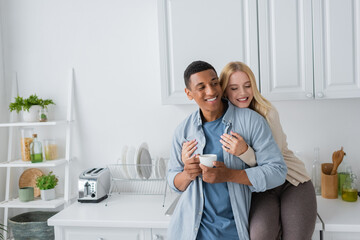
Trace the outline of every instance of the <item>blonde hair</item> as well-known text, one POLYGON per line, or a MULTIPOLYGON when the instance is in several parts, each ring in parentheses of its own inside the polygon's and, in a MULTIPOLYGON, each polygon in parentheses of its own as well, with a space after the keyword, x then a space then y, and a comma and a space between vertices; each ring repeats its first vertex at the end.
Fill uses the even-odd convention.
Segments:
POLYGON ((267 115, 269 111, 272 107, 271 103, 265 98, 261 95, 257 87, 256 80, 255 82, 255 77, 252 71, 245 63, 241 62, 229 62, 223 69, 220 75, 220 82, 225 98, 225 91, 228 85, 230 77, 233 73, 240 71, 246 73, 248 76, 250 80, 251 86, 253 93, 254 96, 249 106, 249 108, 257 112, 261 115, 268 120, 267 115))

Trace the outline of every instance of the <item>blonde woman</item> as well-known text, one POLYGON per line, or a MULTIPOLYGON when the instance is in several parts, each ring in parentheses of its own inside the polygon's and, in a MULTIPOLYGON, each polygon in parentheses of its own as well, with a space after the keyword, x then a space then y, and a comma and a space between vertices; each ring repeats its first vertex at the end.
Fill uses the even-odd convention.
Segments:
MULTIPOLYGON (((272 131, 273 136, 277 144, 283 155, 288 171, 285 183, 279 187, 260 193, 253 193, 249 219, 251 239, 277 239, 281 236, 281 240, 311 239, 314 230, 317 211, 316 206, 316 199, 314 189, 306 170, 303 162, 298 159, 288 147, 285 134, 281 126, 278 111, 258 91, 254 75, 250 68, 245 64, 241 62, 231 62, 223 68, 220 76, 220 80, 224 94, 232 104, 240 108, 249 108, 257 112, 266 119, 272 131)), ((225 134, 221 137, 224 150, 236 156, 248 145, 234 132, 233 137, 225 134)), ((256 156, 249 145, 247 150, 241 159, 250 166, 256 166, 256 156)))

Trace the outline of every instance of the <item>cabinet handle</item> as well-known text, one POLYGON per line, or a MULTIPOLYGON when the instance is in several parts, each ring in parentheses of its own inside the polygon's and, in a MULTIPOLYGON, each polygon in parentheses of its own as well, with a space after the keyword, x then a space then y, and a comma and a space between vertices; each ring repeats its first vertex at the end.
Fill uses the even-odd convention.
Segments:
POLYGON ((313 96, 313 94, 309 92, 309 93, 306 94, 307 99, 308 98, 312 98, 313 96))
POLYGON ((154 234, 152 240, 161 240, 162 238, 160 235, 156 234, 154 234))
POLYGON ((324 93, 322 92, 318 92, 317 95, 318 98, 323 98, 324 97, 324 93))

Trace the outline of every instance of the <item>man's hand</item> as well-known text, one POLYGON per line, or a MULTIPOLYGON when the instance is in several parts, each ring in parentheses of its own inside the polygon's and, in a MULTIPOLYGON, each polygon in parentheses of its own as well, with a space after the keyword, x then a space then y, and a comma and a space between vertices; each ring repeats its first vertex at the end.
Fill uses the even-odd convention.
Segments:
POLYGON ((238 156, 242 154, 247 151, 248 147, 248 146, 244 139, 237 133, 230 131, 231 135, 224 133, 221 137, 220 143, 221 142, 223 146, 222 147, 225 151, 235 156, 238 156))
POLYGON ((202 164, 200 164, 200 167, 202 171, 202 175, 203 181, 207 182, 208 183, 217 183, 228 182, 231 170, 232 169, 227 168, 225 164, 222 162, 218 161, 214 161, 213 164, 216 167, 214 168, 208 167, 202 164))

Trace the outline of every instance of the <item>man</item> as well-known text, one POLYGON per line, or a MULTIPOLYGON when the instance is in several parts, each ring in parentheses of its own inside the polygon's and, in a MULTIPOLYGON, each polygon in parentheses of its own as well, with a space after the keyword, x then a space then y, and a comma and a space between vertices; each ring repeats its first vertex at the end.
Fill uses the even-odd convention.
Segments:
POLYGON ((168 230, 169 239, 182 239, 186 240, 197 239, 249 239, 248 228, 248 215, 250 207, 252 191, 263 191, 281 185, 285 180, 287 169, 280 151, 272 136, 271 131, 266 122, 260 115, 249 109, 241 109, 222 99, 222 90, 215 69, 208 63, 201 61, 197 61, 190 64, 184 72, 185 91, 189 100, 195 100, 200 108, 184 120, 177 128, 174 135, 169 163, 167 180, 171 188, 183 193, 173 214, 168 230), (257 166, 249 169, 240 158, 232 155, 223 150, 219 141, 222 134, 232 132, 240 134, 244 139, 256 152, 257 166), (185 160, 181 158, 182 143, 195 139, 197 143, 197 148, 194 155, 185 160), (209 168, 199 163, 198 154, 208 154, 206 153, 217 154, 217 160, 214 164, 215 168, 209 168))

